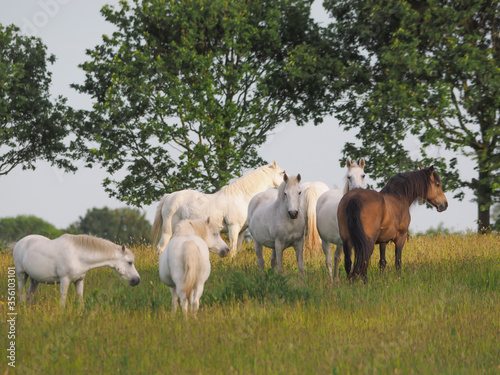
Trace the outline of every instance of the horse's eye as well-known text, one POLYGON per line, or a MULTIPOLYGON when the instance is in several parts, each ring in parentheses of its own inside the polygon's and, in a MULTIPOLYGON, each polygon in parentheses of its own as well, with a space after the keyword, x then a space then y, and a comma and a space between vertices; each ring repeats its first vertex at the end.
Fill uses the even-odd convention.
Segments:
POLYGON ((349 179, 347 180, 351 180, 351 176, 346 177, 349 179))
POLYGON ((364 173, 361 177, 364 179, 365 178, 365 174, 364 173))
POLYGON ((284 196, 287 196, 287 194, 288 193, 284 192, 284 196))
POLYGON ((300 190, 298 194, 301 195, 302 192, 300 190))
POLYGON ((127 263, 131 266, 134 264, 132 263, 134 262, 130 261, 127 263))

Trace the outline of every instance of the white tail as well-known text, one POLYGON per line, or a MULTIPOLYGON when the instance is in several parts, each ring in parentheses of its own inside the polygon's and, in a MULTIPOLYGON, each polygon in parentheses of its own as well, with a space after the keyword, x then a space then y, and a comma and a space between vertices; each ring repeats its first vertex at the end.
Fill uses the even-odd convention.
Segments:
POLYGON ((314 185, 311 185, 307 190, 305 200, 306 204, 307 220, 307 246, 312 252, 320 246, 320 239, 316 223, 316 205, 319 197, 318 192, 314 185))
POLYGON ((161 236, 161 232, 163 224, 162 209, 165 201, 169 195, 170 194, 165 194, 162 198, 159 203, 156 211, 155 218, 151 231, 151 236, 150 238, 153 245, 153 246, 158 243, 161 236))
POLYGON ((183 252, 184 270, 185 271, 183 279, 184 290, 186 298, 191 304, 193 300, 193 291, 196 285, 197 284, 200 264, 200 253, 197 245, 189 241, 185 243, 185 247, 183 252))

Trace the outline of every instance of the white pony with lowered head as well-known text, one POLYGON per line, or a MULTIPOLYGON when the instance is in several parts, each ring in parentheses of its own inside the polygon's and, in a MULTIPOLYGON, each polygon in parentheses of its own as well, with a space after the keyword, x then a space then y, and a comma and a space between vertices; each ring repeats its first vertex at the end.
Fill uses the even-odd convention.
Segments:
POLYGON ((249 230, 254 240, 255 251, 257 258, 260 271, 264 271, 263 246, 265 246, 273 249, 271 262, 273 268, 277 267, 278 272, 283 272, 283 265, 282 256, 284 249, 290 246, 294 247, 300 272, 304 271, 303 253, 305 226, 305 218, 300 206, 300 197, 302 189, 300 182, 301 178, 300 173, 296 176, 289 176, 285 173, 283 177, 283 181, 277 190, 269 190, 256 195, 250 202, 248 209, 249 230))
POLYGON ((84 303, 83 297, 84 279, 87 272, 91 269, 108 266, 113 269, 132 286, 139 285, 140 277, 134 265, 135 258, 133 253, 124 246, 120 246, 106 240, 86 235, 75 235, 65 234, 56 239, 52 240, 40 235, 28 235, 15 244, 13 256, 18 282, 18 287, 22 302, 32 297, 40 283, 60 283, 60 301, 61 307, 65 307, 68 288, 70 283, 74 283, 80 304, 84 303), (28 278, 30 279, 30 286, 26 296, 22 293, 28 278))
POLYGON ((341 257, 343 253, 342 242, 339 232, 337 214, 338 205, 344 194, 351 190, 358 188, 365 188, 365 171, 364 173, 365 161, 362 157, 358 162, 347 159, 346 165, 347 171, 345 179, 346 180, 344 190, 338 189, 332 189, 322 194, 319 198, 316 206, 317 228, 319 234, 322 242, 322 248, 325 255, 325 262, 331 281, 339 282, 339 266, 341 257), (334 256, 334 274, 332 277, 332 270, 331 243, 335 244, 336 248, 334 256))
POLYGON ((277 188, 281 183, 284 172, 274 161, 272 164, 261 167, 237 179, 214 194, 206 194, 191 190, 184 190, 165 195, 160 202, 157 209, 152 231, 152 242, 157 244, 157 254, 161 254, 167 245, 177 224, 183 219, 204 219, 210 216, 212 222, 216 224, 222 232, 227 233, 230 241, 231 256, 234 257, 241 247, 248 224, 247 219, 248 205, 253 196, 270 188, 277 188))
POLYGON ((194 313, 199 309, 199 302, 204 289, 204 284, 208 280, 211 269, 209 252, 215 253, 224 258, 229 252, 229 248, 220 236, 219 228, 210 218, 206 220, 183 220, 176 227, 172 238, 168 244, 166 250, 160 255, 159 264, 159 275, 163 283, 170 287, 172 298, 172 308, 175 313, 179 302, 185 315, 190 307, 194 313))

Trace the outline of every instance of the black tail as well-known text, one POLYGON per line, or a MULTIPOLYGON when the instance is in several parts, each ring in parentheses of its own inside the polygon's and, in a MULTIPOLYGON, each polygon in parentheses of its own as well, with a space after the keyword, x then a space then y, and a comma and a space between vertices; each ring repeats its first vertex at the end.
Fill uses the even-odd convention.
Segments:
POLYGON ((356 199, 351 199, 346 206, 347 225, 349 231, 350 241, 355 251, 355 260, 353 269, 349 277, 352 279, 354 278, 361 277, 365 283, 367 280, 367 271, 370 258, 373 251, 373 245, 366 236, 361 219, 361 207, 359 203, 356 199))

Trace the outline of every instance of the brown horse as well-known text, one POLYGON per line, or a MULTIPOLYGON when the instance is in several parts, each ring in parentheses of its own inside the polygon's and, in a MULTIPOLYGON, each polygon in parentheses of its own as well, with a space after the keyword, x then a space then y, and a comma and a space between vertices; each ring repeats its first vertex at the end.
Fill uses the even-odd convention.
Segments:
POLYGON ((440 178, 432 167, 414 172, 401 173, 391 178, 380 192, 371 190, 359 189, 352 190, 345 194, 339 204, 338 215, 339 232, 343 243, 345 268, 350 279, 360 277, 367 283, 367 269, 375 244, 380 244, 380 268, 384 269, 386 265, 385 252, 388 242, 392 240, 395 244, 395 267, 400 270, 402 250, 405 243, 411 218, 409 210, 410 206, 418 199, 424 200, 435 207, 439 213, 446 210, 448 206, 447 200, 442 190, 440 178), (354 267, 351 274, 351 250, 354 246, 355 252, 354 267))

